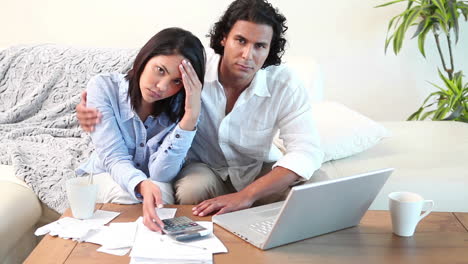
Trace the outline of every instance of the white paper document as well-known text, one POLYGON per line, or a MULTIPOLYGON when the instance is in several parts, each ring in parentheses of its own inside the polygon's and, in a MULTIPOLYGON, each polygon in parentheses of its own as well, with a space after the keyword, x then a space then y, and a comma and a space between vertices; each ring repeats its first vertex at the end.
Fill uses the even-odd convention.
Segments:
POLYGON ((102 226, 98 229, 91 231, 88 235, 83 241, 102 245, 104 249, 110 249, 108 250, 116 249, 131 248, 133 245, 135 237, 137 225, 136 222, 127 222, 123 223, 112 223, 108 226, 102 226))
POLYGON ((131 247, 115 249, 109 249, 102 247, 101 247, 96 250, 99 252, 100 252, 113 255, 122 256, 126 255, 131 249, 131 247))
POLYGON ((164 236, 166 240, 170 240, 172 243, 176 243, 184 245, 185 247, 189 246, 196 247, 205 248, 213 254, 218 253, 227 253, 228 251, 227 249, 221 241, 214 235, 213 230, 213 223, 208 221, 197 221, 197 223, 209 230, 210 234, 206 236, 187 242, 179 242, 175 240, 168 236, 164 236))
POLYGON ((41 227, 36 230, 35 235, 37 236, 44 235, 48 233, 53 236, 58 236, 62 238, 69 238, 80 241, 84 240, 87 236, 88 232, 92 230, 98 229, 105 224, 109 222, 121 213, 117 212, 113 212, 109 211, 97 210, 94 214, 92 218, 83 220, 67 217, 62 218, 56 221, 41 227))
MULTIPOLYGON (((142 220, 138 220, 134 222, 130 222, 112 223, 108 226, 101 226, 99 229, 93 230, 90 232, 84 241, 97 244, 102 245, 97 251, 109 254, 115 255, 122 256, 128 253, 132 247, 134 243, 137 227, 137 222, 142 220)), ((175 208, 155 208, 156 212, 161 219, 173 218, 175 216, 177 209, 175 208)))
POLYGON ((153 259, 138 258, 134 258, 132 257, 129 263, 130 264, 159 264, 163 263, 168 264, 211 264, 213 263, 212 259, 208 260, 200 260, 192 261, 184 260, 180 261, 174 260, 164 260, 164 261, 153 259))
POLYGON ((137 222, 130 222, 126 223, 111 223, 107 231, 106 241, 102 245, 107 249, 117 249, 121 248, 132 247, 134 242, 137 226, 137 222))
MULTIPOLYGON (((131 250, 131 263, 137 264, 161 262, 170 263, 184 263, 188 264, 203 263, 212 263, 212 255, 215 253, 222 253, 227 252, 226 248, 218 238, 213 233, 213 222, 197 222, 201 225, 209 230, 210 234, 195 240, 184 242, 177 241, 169 236, 149 230, 143 223, 142 217, 138 218, 135 222, 122 222, 112 223, 108 226, 104 226, 121 213, 115 212, 97 210, 91 219, 81 220, 69 217, 65 217, 42 227, 36 230, 35 234, 39 236, 48 233, 53 236, 57 235, 63 238, 71 238, 75 240, 88 242, 98 244, 102 246, 96 251, 121 256, 126 254, 131 250)), ((177 208, 155 208, 157 215, 162 219, 174 218, 177 210, 177 208)))
POLYGON ((109 227, 110 226, 99 226, 101 227, 91 230, 83 239, 83 241, 96 244, 103 245, 107 240, 107 235, 109 227))
POLYGON ((164 261, 172 263, 212 263, 212 253, 218 253, 227 252, 226 248, 218 238, 212 234, 213 226, 212 222, 198 222, 198 223, 211 231, 211 234, 202 238, 188 242, 179 242, 166 235, 163 235, 158 232, 153 232, 144 226, 141 220, 138 223, 136 239, 131 252, 130 255, 133 258, 131 263, 151 263, 155 261, 164 261))

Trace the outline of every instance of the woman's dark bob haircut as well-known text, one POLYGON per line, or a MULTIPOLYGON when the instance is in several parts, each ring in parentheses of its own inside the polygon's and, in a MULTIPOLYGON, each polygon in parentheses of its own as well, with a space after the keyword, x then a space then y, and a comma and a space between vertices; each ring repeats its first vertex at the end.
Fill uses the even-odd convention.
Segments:
POLYGON ((264 0, 236 0, 231 4, 218 22, 216 22, 208 35, 210 38, 210 47, 214 49, 215 52, 221 55, 224 55, 224 48, 221 44, 223 38, 227 37, 235 23, 240 20, 252 22, 258 24, 262 24, 271 26, 273 30, 273 34, 271 42, 269 54, 262 68, 272 65, 277 65, 281 64, 281 58, 284 53, 286 41, 284 35, 288 28, 286 25, 286 18, 268 2, 264 0))
MULTIPOLYGON (((176 27, 165 29, 159 32, 150 39, 142 48, 137 55, 132 68, 125 77, 129 82, 129 90, 128 94, 133 109, 138 110, 142 100, 142 96, 139 84, 140 77, 148 61, 152 58, 159 55, 180 55, 187 59, 192 65, 202 85, 204 81, 205 67, 205 53, 203 45, 198 38, 188 31, 176 27)), ((176 122, 181 119, 185 112, 185 90, 183 87, 178 93, 168 98, 154 102, 154 106, 151 115, 157 116, 164 112, 166 113, 172 122, 176 122)))

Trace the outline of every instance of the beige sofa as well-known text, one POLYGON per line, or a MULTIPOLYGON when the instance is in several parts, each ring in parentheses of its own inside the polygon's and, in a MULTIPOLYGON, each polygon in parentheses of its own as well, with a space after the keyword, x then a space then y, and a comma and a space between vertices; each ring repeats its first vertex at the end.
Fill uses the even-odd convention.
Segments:
POLYGON ((0 209, 0 216, 2 220, 0 223, 0 263, 20 263, 27 257, 29 253, 36 245, 39 240, 33 233, 37 227, 57 219, 60 215, 43 205, 32 190, 22 181, 15 177, 13 167, 4 165, 0 165, 0 192, 1 196, 0 209))
POLYGON ((399 122, 380 122, 391 132, 391 136, 383 139, 377 144, 364 152, 342 159, 327 162, 327 168, 330 172, 331 178, 348 176, 356 173, 388 167, 392 167, 396 169, 382 189, 369 209, 388 210, 388 193, 395 191, 409 191, 421 194, 424 198, 434 200, 434 211, 468 212, 468 162, 468 124, 459 122, 437 121, 401 121, 399 122))
MULTIPOLYGON (((334 178, 348 176, 352 174, 385 167, 394 167, 395 171, 372 205, 371 209, 387 210, 387 194, 392 191, 403 190, 418 192, 427 198, 435 200, 435 209, 439 211, 455 211, 468 212, 468 192, 463 188, 468 182, 468 124, 449 122, 402 122, 382 122, 383 126, 389 130, 391 135, 380 140, 375 145, 364 151, 346 158, 330 161, 324 164, 322 168, 328 178, 334 178)), ((0 224, 0 263, 21 263, 37 243, 38 239, 33 234, 35 228, 58 218, 59 214, 55 212, 40 202, 35 193, 22 181, 15 176, 12 166, 0 165, 0 216, 2 220, 0 224)), ((310 88, 313 101, 321 101, 321 85, 318 68, 310 58, 286 58, 292 68, 298 67, 300 76, 310 88)), ((342 124, 343 120, 327 118, 326 112, 324 118, 334 124, 342 124)), ((321 131, 321 135, 325 140, 329 133, 321 131)))
MULTIPOLYGON (((435 200, 435 211, 445 211, 468 212, 468 192, 466 188, 468 181, 468 124, 455 122, 403 122, 383 122, 384 126, 391 131, 392 136, 383 139, 373 147, 361 153, 342 159, 330 161, 324 164, 322 168, 328 178, 335 178, 348 176, 353 174, 386 167, 394 167, 395 171, 384 186, 372 205, 370 209, 379 210, 387 210, 387 195, 393 191, 410 191, 420 193, 424 198, 435 200)), ((39 202, 33 191, 25 184, 15 177, 11 166, 2 166, 0 168, 0 189, 1 193, 0 212, 2 219, 0 226, 0 263, 20 263, 34 247, 38 240, 33 234, 34 229, 57 218, 58 214, 39 202)))

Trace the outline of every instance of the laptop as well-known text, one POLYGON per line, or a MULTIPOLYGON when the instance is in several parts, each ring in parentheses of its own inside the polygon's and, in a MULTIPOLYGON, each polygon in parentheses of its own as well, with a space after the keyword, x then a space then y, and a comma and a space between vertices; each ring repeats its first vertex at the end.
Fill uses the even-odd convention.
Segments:
POLYGON ((285 201, 265 205, 220 215, 216 215, 212 217, 214 223, 231 232, 260 249, 264 250, 305 239, 358 225, 361 219, 383 186, 394 169, 387 168, 357 175, 296 186, 291 189, 285 201))

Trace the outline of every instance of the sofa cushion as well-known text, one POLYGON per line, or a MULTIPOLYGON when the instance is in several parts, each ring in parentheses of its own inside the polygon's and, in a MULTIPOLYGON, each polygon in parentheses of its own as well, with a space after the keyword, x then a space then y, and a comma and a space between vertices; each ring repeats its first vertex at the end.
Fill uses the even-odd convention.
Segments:
MULTIPOLYGON (((321 141, 321 148, 325 154, 323 162, 341 159, 359 153, 372 147, 383 138, 390 136, 390 132, 382 125, 359 113, 348 108, 340 103, 328 101, 313 103, 313 118, 316 124, 321 141)), ((278 147, 284 154, 286 150, 281 139, 276 134, 273 144, 278 147)))
POLYGON ((32 190, 20 184, 18 184, 8 180, 0 180, 0 198, 2 202, 0 204, 0 215, 1 219, 0 224, 0 251, 0 262, 8 255, 10 250, 14 247, 21 237, 33 227, 39 219, 41 215, 41 206, 38 199, 32 190))
POLYGON ((15 177, 13 166, 8 165, 4 165, 0 164, 0 181, 6 181, 18 184, 23 186, 27 188, 29 188, 25 182, 15 177))
POLYGON ((378 143, 382 138, 390 136, 390 132, 384 126, 357 112, 337 102, 325 101, 313 105, 314 119, 321 139, 322 148, 325 154, 324 161, 335 160, 341 159, 361 152, 368 149, 378 143))

